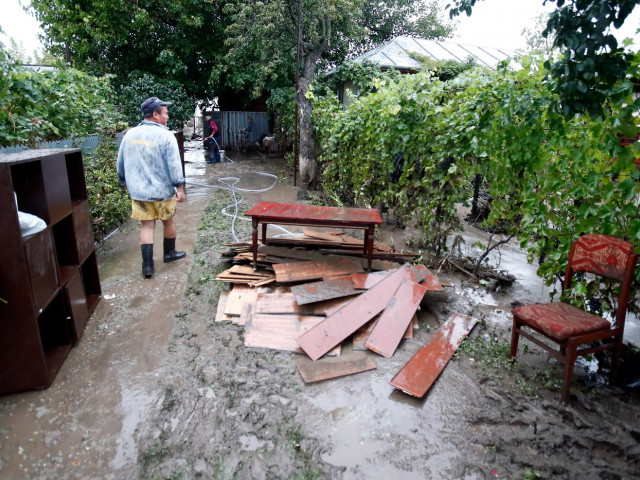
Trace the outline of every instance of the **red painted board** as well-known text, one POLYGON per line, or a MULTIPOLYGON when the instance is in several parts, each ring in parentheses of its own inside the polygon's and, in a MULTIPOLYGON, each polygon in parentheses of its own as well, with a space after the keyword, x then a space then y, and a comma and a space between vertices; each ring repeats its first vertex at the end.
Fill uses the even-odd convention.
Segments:
POLYGON ((423 286, 409 280, 403 280, 400 286, 381 314, 377 323, 365 343, 367 348, 387 358, 391 357, 400 343, 408 327, 411 328, 411 321, 427 289, 423 286))
POLYGON ((350 276, 342 276, 333 279, 293 286, 291 287, 291 291, 295 296, 297 304, 300 305, 358 294, 361 292, 354 289, 350 276))
POLYGON ((443 287, 439 281, 427 268, 423 266, 424 270, 425 270, 424 275, 424 279, 420 283, 426 287, 430 291, 443 291, 443 287))
POLYGON ((403 279, 410 278, 411 273, 408 268, 402 267, 366 292, 355 298, 307 332, 296 339, 298 343, 311 359, 316 360, 347 338, 376 315, 384 309, 395 293, 403 279))
POLYGON ((324 220, 328 221, 331 225, 348 224, 355 222, 378 224, 384 223, 378 211, 373 209, 331 207, 312 205, 292 204, 288 204, 269 202, 260 202, 248 211, 246 215, 273 222, 277 222, 279 220, 287 222, 294 222, 298 220, 309 220, 311 219, 320 221, 324 220))
POLYGON ((392 386, 408 394, 419 398, 423 397, 444 369, 462 341, 468 334, 477 321, 465 315, 454 313, 449 318, 431 337, 428 344, 421 348, 390 382, 392 386))
POLYGON ((379 271, 381 272, 365 273, 355 273, 351 275, 352 281, 354 288, 359 289, 369 289, 387 277, 391 273, 388 271, 379 271))

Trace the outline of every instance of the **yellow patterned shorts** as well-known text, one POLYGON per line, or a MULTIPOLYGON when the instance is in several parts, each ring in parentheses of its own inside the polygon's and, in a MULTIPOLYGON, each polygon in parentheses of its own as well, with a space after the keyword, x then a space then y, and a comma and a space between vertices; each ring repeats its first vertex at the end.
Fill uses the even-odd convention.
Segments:
POLYGON ((143 221, 158 219, 163 220, 170 220, 175 214, 177 204, 175 198, 165 201, 148 201, 132 200, 132 211, 131 218, 143 221))

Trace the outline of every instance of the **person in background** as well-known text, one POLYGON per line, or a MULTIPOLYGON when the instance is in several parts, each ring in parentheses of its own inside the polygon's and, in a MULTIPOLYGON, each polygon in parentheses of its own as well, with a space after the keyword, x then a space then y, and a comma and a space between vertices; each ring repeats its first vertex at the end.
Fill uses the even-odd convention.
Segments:
POLYGON ((117 172, 120 182, 126 186, 132 201, 132 218, 141 221, 140 239, 142 258, 142 273, 145 278, 151 278, 154 272, 153 242, 156 219, 162 220, 164 239, 163 243, 164 253, 163 259, 166 264, 186 257, 186 251, 176 251, 175 246, 177 234, 175 219, 176 202, 182 202, 186 199, 184 189, 185 179, 183 175, 178 144, 176 138, 167 127, 169 102, 163 101, 156 97, 150 97, 140 105, 144 119, 139 125, 129 130, 122 139, 117 158, 117 172))
POLYGON ((207 112, 204 117, 205 121, 203 127, 204 131, 203 140, 204 146, 207 151, 206 160, 207 163, 217 163, 221 161, 219 143, 220 145, 221 138, 220 131, 216 123, 212 118, 211 113, 207 112))
POLYGON ((252 116, 247 116, 247 126, 245 130, 248 132, 248 138, 247 138, 249 146, 255 146, 259 149, 262 149, 259 140, 258 133, 255 126, 252 116))

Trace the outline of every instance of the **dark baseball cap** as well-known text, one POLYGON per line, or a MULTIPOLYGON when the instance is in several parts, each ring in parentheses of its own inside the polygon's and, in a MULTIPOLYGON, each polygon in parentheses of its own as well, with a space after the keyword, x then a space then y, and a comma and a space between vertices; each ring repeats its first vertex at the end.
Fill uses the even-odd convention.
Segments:
POLYGON ((144 116, 148 115, 155 111, 158 107, 170 105, 173 102, 168 102, 161 100, 157 97, 150 97, 144 101, 141 105, 141 109, 144 116))

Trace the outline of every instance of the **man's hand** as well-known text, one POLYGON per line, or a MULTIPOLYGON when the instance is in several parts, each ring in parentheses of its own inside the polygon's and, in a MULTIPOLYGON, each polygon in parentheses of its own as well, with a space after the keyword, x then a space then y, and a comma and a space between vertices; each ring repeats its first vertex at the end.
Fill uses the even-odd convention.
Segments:
POLYGON ((184 184, 177 187, 176 188, 176 202, 184 202, 186 198, 185 192, 184 189, 184 184))

